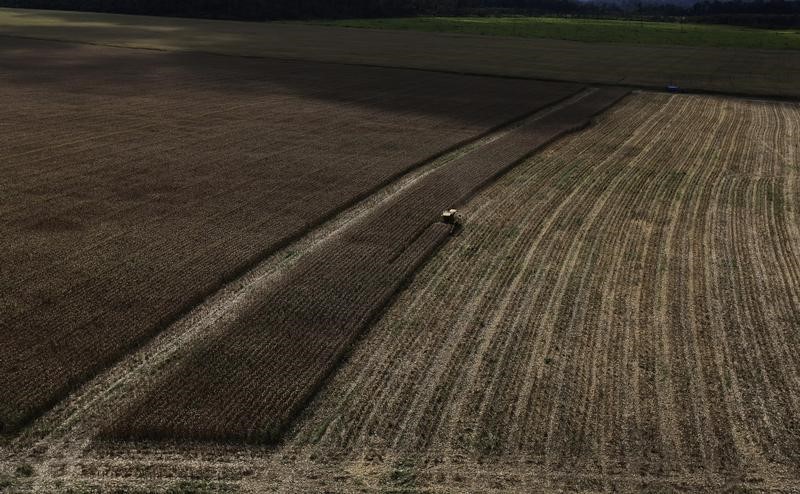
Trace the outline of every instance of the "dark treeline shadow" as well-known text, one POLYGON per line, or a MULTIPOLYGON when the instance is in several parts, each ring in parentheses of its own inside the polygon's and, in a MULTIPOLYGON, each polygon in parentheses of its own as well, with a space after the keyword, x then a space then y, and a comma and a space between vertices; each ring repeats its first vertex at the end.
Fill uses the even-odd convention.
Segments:
MULTIPOLYGON (((531 85, 530 81, 402 69, 267 58, 237 57, 185 51, 135 50, 110 46, 96 46, 80 43, 8 37, 0 45, 0 85, 18 86, 31 90, 66 92, 97 97, 139 97, 183 94, 189 97, 196 91, 218 93, 220 98, 257 98, 278 93, 371 108, 381 111, 435 116, 455 125, 472 125, 476 116, 467 110, 478 100, 485 102, 494 97, 504 99, 510 95, 527 96, 531 85), (388 88, 393 88, 393 97, 385 97, 388 88)), ((116 25, 92 26, 92 34, 99 43, 113 43, 116 25)), ((57 37, 48 26, 35 31, 35 35, 50 38, 57 37)), ((145 29, 134 34, 146 39, 150 32, 145 29)), ((81 29, 59 26, 57 30, 81 29)))
POLYGON ((767 28, 784 28, 800 26, 800 2, 789 0, 706 0, 698 2, 691 0, 598 0, 590 1, 568 0, 296 0, 116 0, 112 2, 104 0, 0 0, 0 6, 5 7, 83 11, 130 14, 248 20, 365 18, 425 15, 555 15, 626 18, 661 20, 689 19, 696 22, 739 25, 767 28))

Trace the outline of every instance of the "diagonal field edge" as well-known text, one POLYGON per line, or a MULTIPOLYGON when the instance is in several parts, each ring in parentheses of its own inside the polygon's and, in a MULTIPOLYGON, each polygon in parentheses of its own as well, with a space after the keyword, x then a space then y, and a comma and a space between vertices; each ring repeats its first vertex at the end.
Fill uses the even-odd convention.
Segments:
POLYGON ((591 118, 627 95, 628 89, 603 88, 537 121, 525 124, 492 143, 443 166, 318 251, 312 252, 288 273, 284 283, 268 293, 258 306, 191 351, 162 376, 142 398, 129 407, 101 433, 101 437, 119 439, 184 439, 255 442, 275 442, 297 414, 312 397, 377 313, 389 302, 400 286, 448 235, 449 227, 436 221, 441 210, 464 201, 488 183, 556 138, 587 125, 591 118))

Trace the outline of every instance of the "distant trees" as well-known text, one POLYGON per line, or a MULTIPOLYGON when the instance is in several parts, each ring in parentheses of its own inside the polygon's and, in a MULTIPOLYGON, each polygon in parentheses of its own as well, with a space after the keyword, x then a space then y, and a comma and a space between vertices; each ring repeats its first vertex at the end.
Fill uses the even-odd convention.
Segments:
POLYGON ((787 28, 800 26, 800 1, 774 0, 761 0, 745 1, 741 0, 711 1, 706 0, 695 4, 688 14, 700 22, 740 25, 753 27, 776 28, 787 28))
POLYGON ((456 8, 457 0, 0 0, 2 6, 72 10, 200 17, 213 17, 259 19, 284 19, 395 16, 410 15, 422 12, 428 13, 449 12, 456 8))
POLYGON ((261 20, 280 19, 343 18, 462 14, 543 14, 609 16, 624 16, 627 11, 656 18, 691 16, 694 20, 701 21, 773 27, 797 26, 800 19, 800 0, 705 0, 695 4, 692 0, 598 0, 590 1, 568 0, 0 0, 0 6, 176 16, 261 20))
POLYGON ((32 8, 37 8, 177 16, 255 19, 351 18, 420 15, 455 14, 470 10, 491 10, 496 9, 537 12, 567 13, 580 11, 581 4, 576 0, 0 0, 0 6, 32 8))
POLYGON ((785 14, 800 14, 800 2, 796 1, 778 0, 752 0, 748 1, 738 0, 730 0, 722 1, 716 0, 710 1, 706 0, 695 4, 692 9, 694 13, 703 15, 728 14, 764 14, 768 15, 785 14))

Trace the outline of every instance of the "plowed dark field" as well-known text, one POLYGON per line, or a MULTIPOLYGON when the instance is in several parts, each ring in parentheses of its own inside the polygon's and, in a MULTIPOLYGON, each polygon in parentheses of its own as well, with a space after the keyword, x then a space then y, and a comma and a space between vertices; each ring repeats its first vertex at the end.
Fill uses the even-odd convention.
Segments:
POLYGON ((79 383, 161 329, 194 304, 271 251, 423 161, 494 127, 577 92, 578 86, 333 65, 126 50, 46 42, 4 39, 0 54, 0 207, 2 275, 0 279, 0 424, 11 430, 40 412, 79 383))
POLYGON ((252 310, 208 340, 167 374, 139 404, 117 422, 110 434, 118 437, 246 440, 263 442, 275 438, 314 392, 369 321, 421 261, 449 234, 450 226, 435 222, 441 210, 459 203, 484 184, 538 148, 565 133, 587 125, 591 117, 619 100, 628 90, 604 89, 590 94, 542 118, 526 124, 498 140, 439 169, 347 232, 341 239, 310 255, 252 310))

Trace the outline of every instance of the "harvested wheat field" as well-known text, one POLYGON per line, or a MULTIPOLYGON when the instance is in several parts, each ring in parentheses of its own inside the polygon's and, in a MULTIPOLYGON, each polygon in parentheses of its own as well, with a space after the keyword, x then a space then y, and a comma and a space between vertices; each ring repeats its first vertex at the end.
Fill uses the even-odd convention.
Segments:
MULTIPOLYGON (((129 408, 148 400, 173 414, 170 403, 185 405, 177 389, 174 401, 158 398, 172 378, 144 364, 123 369, 133 380, 111 373, 83 392, 4 447, 0 470, 7 474, 27 460, 37 474, 16 484, 20 491, 69 486, 86 490, 147 492, 204 491, 362 492, 405 491, 462 492, 640 492, 799 491, 800 325, 800 104, 636 92, 597 117, 588 129, 559 139, 512 169, 461 207, 464 228, 440 246, 353 349, 275 446, 176 441, 121 443, 99 438, 97 431, 111 427, 146 430, 157 425, 143 407, 136 423, 129 408)), ((421 179, 422 185, 474 153, 488 152, 517 131, 513 129, 458 156, 421 179)), ((585 93, 562 103, 567 109, 585 93)), ((386 204, 402 203, 403 192, 386 204)), ((253 390, 263 377, 253 374, 253 390)))
POLYGON ((581 90, 579 85, 519 81, 375 68, 145 51, 7 38, 0 48, 0 122, 5 122, 0 140, 0 204, 2 276, 0 280, 0 429, 18 429, 83 382, 166 327, 206 297, 278 248, 431 158, 581 90))
POLYGON ((460 489, 554 487, 598 489, 670 486, 716 490, 725 484, 800 490, 800 332, 800 105, 691 96, 637 94, 601 117, 592 128, 559 142, 511 172, 464 207, 465 227, 460 236, 444 246, 378 323, 307 415, 286 450, 319 458, 341 457, 348 466, 395 457, 423 484, 460 489), (482 465, 466 475, 461 463, 482 465), (493 464, 508 476, 487 474, 493 464))

